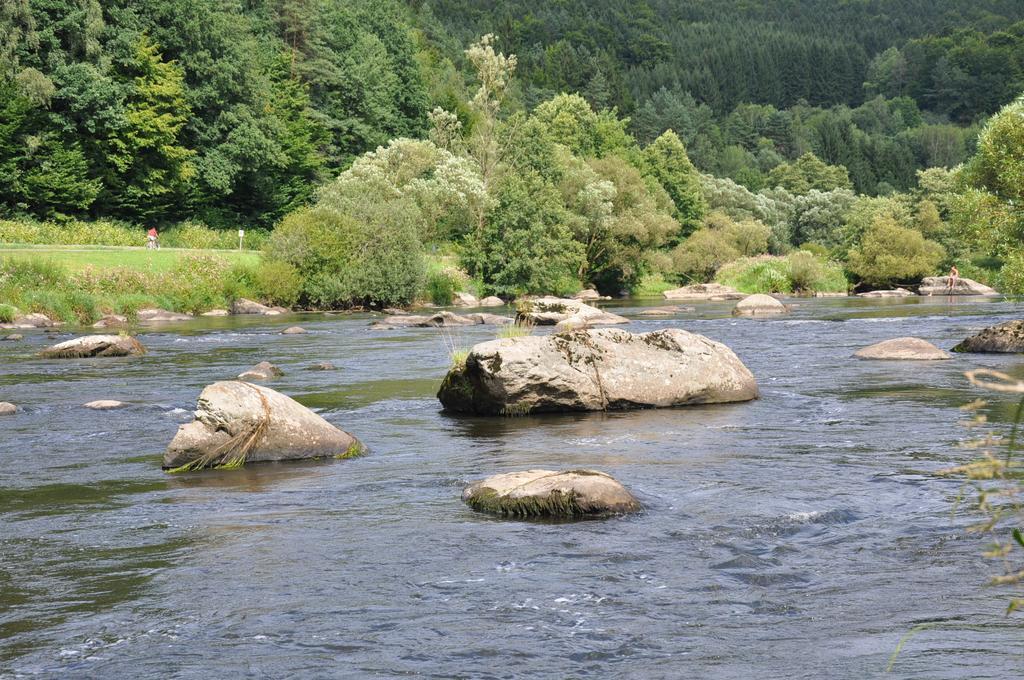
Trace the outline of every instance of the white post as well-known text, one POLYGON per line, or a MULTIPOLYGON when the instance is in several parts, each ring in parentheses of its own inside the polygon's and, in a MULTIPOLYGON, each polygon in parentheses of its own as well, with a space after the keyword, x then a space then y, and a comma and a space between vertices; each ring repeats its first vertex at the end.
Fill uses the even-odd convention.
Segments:
POLYGON ((244 232, 243 228, 238 230, 239 242, 239 251, 243 250, 243 244, 244 232))

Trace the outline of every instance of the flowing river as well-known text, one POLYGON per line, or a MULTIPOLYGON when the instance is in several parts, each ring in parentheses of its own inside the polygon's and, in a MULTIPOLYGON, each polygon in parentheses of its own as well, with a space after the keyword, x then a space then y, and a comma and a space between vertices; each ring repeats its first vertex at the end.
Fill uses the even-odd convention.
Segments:
MULTIPOLYGON (((447 344, 467 346, 494 337, 494 328, 368 330, 369 315, 213 319, 142 329, 139 336, 150 352, 141 359, 40 361, 32 353, 71 334, 27 333, 24 343, 0 342, 0 398, 24 409, 0 421, 0 677, 80 678, 377 677, 490 678, 864 678, 881 676, 899 639, 916 627, 886 678, 1018 678, 1024 665, 1020 621, 1002 616, 1010 593, 983 585, 997 566, 981 557, 987 540, 964 530, 977 519, 956 502, 963 484, 934 472, 974 456, 957 444, 971 437, 959 407, 983 394, 968 385, 962 372, 981 365, 1024 376, 1021 356, 960 355, 947 362, 870 362, 851 359, 853 350, 884 339, 912 334, 946 348, 986 326, 1020 315, 1020 304, 997 299, 912 298, 908 300, 800 299, 791 316, 766 321, 730 318, 731 304, 699 303, 670 319, 643 319, 639 301, 614 302, 636 333, 675 325, 728 344, 756 375, 762 394, 755 402, 711 407, 499 419, 452 417, 442 413, 434 395, 448 364, 447 344), (355 460, 261 465, 171 476, 160 470, 160 456, 180 423, 189 421, 200 389, 267 358, 286 372, 271 384, 363 440, 371 454, 355 460), (459 500, 463 484, 496 472, 537 468, 593 467, 611 473, 638 496, 646 510, 637 516, 560 524, 503 520, 475 513, 459 500), (99 413, 81 407, 95 398, 130 401, 129 408, 99 413), (303 370, 318 360, 336 364, 333 373, 303 370), (300 323, 307 335, 279 335, 281 328, 300 323)), ((991 421, 1009 421, 1013 407, 998 396, 986 410, 991 421)))

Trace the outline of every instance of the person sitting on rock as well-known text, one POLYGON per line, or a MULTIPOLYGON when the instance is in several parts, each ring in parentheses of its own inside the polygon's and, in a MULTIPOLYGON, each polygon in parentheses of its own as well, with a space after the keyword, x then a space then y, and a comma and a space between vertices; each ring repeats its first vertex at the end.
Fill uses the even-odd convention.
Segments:
POLYGON ((947 291, 949 295, 953 294, 958 284, 959 280, 959 272, 955 264, 951 268, 948 278, 947 287, 947 291))

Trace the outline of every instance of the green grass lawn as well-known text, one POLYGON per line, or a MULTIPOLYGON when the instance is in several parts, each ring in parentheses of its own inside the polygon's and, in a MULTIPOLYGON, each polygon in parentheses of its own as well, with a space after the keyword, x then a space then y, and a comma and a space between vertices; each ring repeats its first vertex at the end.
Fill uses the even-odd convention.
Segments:
POLYGON ((204 255, 220 257, 232 263, 255 265, 260 261, 260 252, 253 251, 172 249, 164 248, 157 250, 149 250, 143 247, 19 245, 2 244, 0 248, 0 258, 37 258, 50 260, 62 265, 72 272, 80 271, 90 266, 99 269, 123 267, 141 271, 163 272, 171 270, 177 261, 188 255, 204 255))

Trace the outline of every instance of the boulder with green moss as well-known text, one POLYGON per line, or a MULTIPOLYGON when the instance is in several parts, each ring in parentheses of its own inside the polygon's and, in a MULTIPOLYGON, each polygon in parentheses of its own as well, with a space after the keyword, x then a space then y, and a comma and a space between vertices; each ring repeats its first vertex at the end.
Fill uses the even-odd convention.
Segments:
POLYGON ((955 352, 980 353, 1024 353, 1024 320, 1012 320, 985 329, 961 342, 951 350, 955 352))
POLYGON ((527 413, 655 408, 746 401, 759 396, 755 377, 728 347, 697 334, 677 329, 668 329, 635 335, 621 329, 585 329, 550 335, 503 338, 478 344, 470 350, 465 360, 452 368, 444 379, 437 397, 447 411, 480 415, 523 415, 527 413))
POLYGON ((575 518, 629 513, 639 511, 641 506, 637 499, 617 481, 606 473, 585 469, 558 471, 536 469, 495 475, 467 486, 463 492, 463 500, 475 510, 506 516, 528 518, 532 517, 575 518))
POLYGON ((165 469, 190 470, 211 467, 237 467, 250 462, 349 457, 363 453, 365 449, 358 439, 336 427, 289 397, 266 387, 240 381, 223 381, 207 386, 199 396, 194 421, 181 426, 164 454, 163 465, 165 469))
POLYGON ((72 358, 140 356, 146 353, 145 347, 136 338, 126 335, 88 335, 63 342, 44 349, 38 355, 43 358, 72 358))
POLYGON ((599 325, 612 325, 629 323, 629 319, 591 306, 580 300, 550 297, 528 298, 517 301, 517 311, 519 320, 537 325, 554 325, 563 324, 563 327, 583 327, 599 325))

